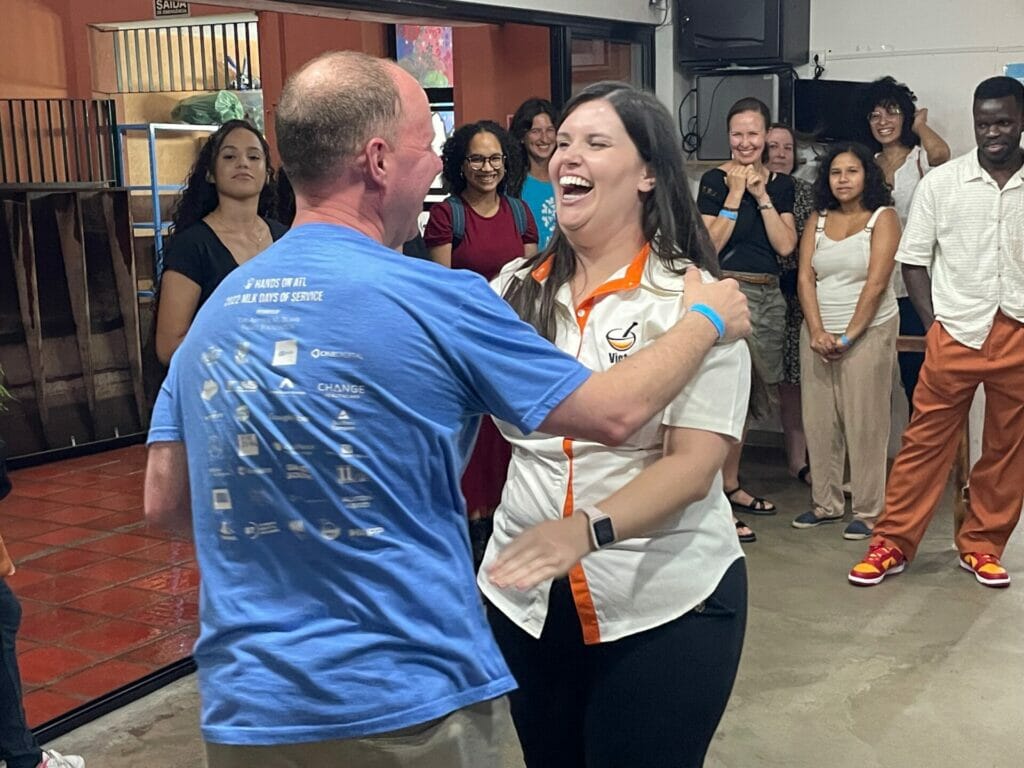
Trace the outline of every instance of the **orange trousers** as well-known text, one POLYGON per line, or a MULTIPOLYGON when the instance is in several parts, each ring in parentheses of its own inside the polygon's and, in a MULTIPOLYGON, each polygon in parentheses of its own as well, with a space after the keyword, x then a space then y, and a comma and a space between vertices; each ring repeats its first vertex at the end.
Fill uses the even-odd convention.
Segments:
POLYGON ((982 453, 970 474, 970 499, 963 524, 956 534, 956 545, 960 553, 975 552, 1000 556, 1020 516, 1024 494, 1024 325, 997 311, 990 334, 979 351, 956 342, 937 321, 927 333, 926 355, 914 397, 914 412, 888 480, 884 512, 875 524, 871 543, 897 547, 912 560, 942 495, 977 386, 984 383, 986 398, 982 453))

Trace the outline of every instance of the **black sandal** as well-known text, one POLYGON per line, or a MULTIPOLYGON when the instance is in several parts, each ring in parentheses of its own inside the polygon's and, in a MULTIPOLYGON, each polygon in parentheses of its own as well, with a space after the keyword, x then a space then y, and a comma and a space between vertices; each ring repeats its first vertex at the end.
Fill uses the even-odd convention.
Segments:
POLYGON ((741 485, 736 488, 723 492, 733 508, 741 510, 751 514, 766 516, 777 514, 777 509, 774 504, 761 497, 752 497, 753 501, 748 504, 744 504, 734 501, 732 497, 743 489, 741 485))
POLYGON ((739 519, 735 519, 734 523, 737 530, 737 534, 738 538, 741 543, 752 543, 756 542, 757 538, 755 533, 746 523, 739 519), (746 534, 743 534, 739 532, 741 528, 745 528, 750 532, 746 534))

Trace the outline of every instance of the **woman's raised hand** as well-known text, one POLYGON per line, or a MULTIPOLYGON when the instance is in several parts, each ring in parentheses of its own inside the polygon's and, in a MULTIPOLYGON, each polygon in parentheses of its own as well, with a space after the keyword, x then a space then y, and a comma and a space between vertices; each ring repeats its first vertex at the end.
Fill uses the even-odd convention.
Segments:
POLYGON ((730 192, 743 191, 748 187, 748 181, 749 167, 740 164, 735 162, 729 162, 724 167, 726 174, 726 184, 730 192))
POLYGON ((766 195, 766 182, 762 174, 756 171, 750 166, 746 166, 746 188, 754 198, 760 202, 762 198, 766 195))
POLYGON ((915 134, 919 134, 921 128, 927 125, 928 108, 918 108, 915 112, 911 128, 915 134))

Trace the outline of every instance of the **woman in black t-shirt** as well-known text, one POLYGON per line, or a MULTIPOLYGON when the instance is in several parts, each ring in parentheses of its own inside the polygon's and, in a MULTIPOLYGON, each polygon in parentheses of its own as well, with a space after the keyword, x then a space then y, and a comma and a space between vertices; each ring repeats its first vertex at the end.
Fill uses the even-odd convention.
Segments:
POLYGON ((285 233, 286 227, 267 217, 275 202, 274 172, 269 163, 269 146, 264 137, 246 120, 233 120, 226 123, 208 139, 187 179, 173 216, 171 233, 163 255, 163 272, 160 285, 156 335, 156 353, 161 362, 167 364, 188 330, 196 313, 224 277, 237 266, 252 258, 285 233))
MULTIPOLYGON (((756 98, 744 98, 732 105, 727 120, 732 160, 702 175, 697 205, 718 253, 723 275, 735 278, 749 301, 753 329, 749 341, 753 367, 757 377, 770 393, 782 379, 782 360, 786 305, 779 288, 779 254, 791 254, 796 247, 797 239, 793 214, 794 186, 790 176, 770 172, 764 164, 767 158, 766 138, 771 119, 767 106, 756 98)), ((742 443, 735 443, 723 468, 723 482, 726 494, 735 509, 759 515, 776 514, 775 504, 751 495, 739 483, 739 466, 742 443)), ((754 541, 756 537, 746 525, 736 519, 737 531, 742 541, 754 541)))

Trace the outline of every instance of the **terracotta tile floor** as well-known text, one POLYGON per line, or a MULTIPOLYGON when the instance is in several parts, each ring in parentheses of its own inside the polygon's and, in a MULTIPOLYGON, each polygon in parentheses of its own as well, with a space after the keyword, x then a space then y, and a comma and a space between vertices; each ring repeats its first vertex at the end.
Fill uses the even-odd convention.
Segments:
POLYGON ((145 446, 131 447, 12 472, 13 493, 0 504, 0 531, 18 565, 18 572, 7 581, 22 602, 23 617, 18 639, 19 660, 25 691, 25 704, 30 725, 36 727, 88 701, 141 678, 189 654, 197 632, 198 577, 191 543, 163 531, 148 529, 141 515, 145 446))

